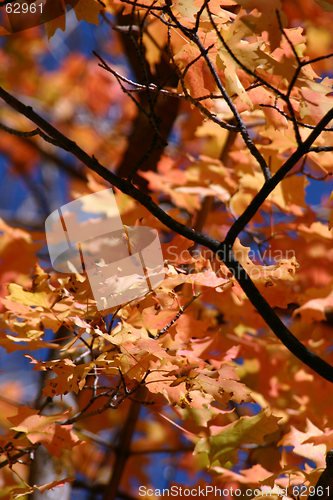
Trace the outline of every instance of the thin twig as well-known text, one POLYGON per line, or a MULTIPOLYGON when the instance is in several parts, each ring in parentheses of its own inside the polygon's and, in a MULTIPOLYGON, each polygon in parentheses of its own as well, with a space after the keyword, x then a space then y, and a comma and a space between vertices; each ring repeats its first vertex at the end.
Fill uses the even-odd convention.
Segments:
MULTIPOLYGON (((286 113, 280 109, 277 105, 261 104, 260 107, 263 108, 270 108, 275 110, 283 116, 289 121, 292 121, 292 118, 286 113)), ((316 125, 311 125, 297 121, 296 120, 297 125, 301 127, 306 128, 313 130, 315 129, 316 125)), ((331 127, 324 127, 322 131, 324 131, 333 132, 333 128, 331 127)))
POLYGON ((180 318, 185 311, 191 304, 200 294, 199 295, 195 295, 184 305, 186 306, 181 306, 179 311, 176 315, 170 322, 170 323, 160 330, 158 334, 154 337, 152 337, 156 340, 158 339, 171 328, 176 321, 180 318))
POLYGON ((313 147, 309 148, 309 152, 317 152, 315 153, 326 152, 333 151, 333 147, 331 146, 323 146, 319 147, 313 147))
POLYGON ((1 123, 0 124, 0 130, 2 130, 12 135, 15 135, 19 137, 26 138, 32 137, 38 135, 44 139, 47 142, 57 147, 60 147, 60 144, 56 141, 43 132, 40 128, 35 129, 31 131, 20 131, 9 127, 1 123))
POLYGON ((276 14, 278 22, 279 27, 282 34, 291 48, 297 62, 297 67, 291 80, 289 83, 286 95, 286 99, 285 101, 287 105, 294 130, 296 141, 299 147, 302 143, 302 141, 297 122, 294 110, 290 100, 290 96, 298 77, 300 72, 302 68, 302 64, 300 59, 292 43, 289 39, 283 28, 280 15, 278 9, 276 9, 276 14))
POLYGON ((223 128, 229 131, 239 131, 239 127, 235 125, 231 125, 218 118, 202 105, 200 101, 207 98, 205 97, 193 98, 189 93, 186 87, 184 79, 184 74, 180 70, 177 65, 175 61, 174 56, 171 50, 171 33, 169 28, 168 33, 168 42, 167 46, 169 51, 169 54, 174 66, 181 84, 184 95, 185 100, 187 100, 192 104, 199 109, 202 114, 209 118, 215 123, 219 125, 223 128))

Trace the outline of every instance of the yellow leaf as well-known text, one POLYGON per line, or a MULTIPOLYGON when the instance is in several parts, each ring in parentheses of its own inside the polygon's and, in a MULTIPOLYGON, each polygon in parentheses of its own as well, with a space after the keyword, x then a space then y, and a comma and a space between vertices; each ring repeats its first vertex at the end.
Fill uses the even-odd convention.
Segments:
POLYGON ((76 15, 78 21, 84 20, 89 23, 97 25, 99 24, 98 16, 99 12, 103 9, 103 6, 94 0, 79 0, 78 4, 74 8, 76 15))
POLYGON ((5 298, 14 302, 18 302, 24 305, 31 306, 40 306, 48 309, 52 307, 58 298, 60 294, 51 291, 48 293, 44 291, 40 292, 30 292, 25 290, 20 286, 14 283, 8 285, 8 289, 11 294, 5 298))
MULTIPOLYGON (((260 49, 264 42, 260 41, 249 43, 245 38, 252 34, 250 29, 242 22, 242 16, 245 12, 241 10, 238 16, 228 29, 221 27, 221 35, 233 54, 243 64, 250 70, 254 71, 259 65, 267 63, 267 56, 260 49)), ((225 73, 226 85, 226 90, 229 96, 238 95, 244 104, 252 108, 252 103, 243 86, 236 72, 239 66, 221 42, 220 43, 216 60, 217 68, 225 73)))
POLYGON ((45 31, 49 41, 52 36, 53 36, 58 28, 62 30, 63 31, 65 31, 66 27, 66 19, 65 15, 64 15, 45 23, 45 31))

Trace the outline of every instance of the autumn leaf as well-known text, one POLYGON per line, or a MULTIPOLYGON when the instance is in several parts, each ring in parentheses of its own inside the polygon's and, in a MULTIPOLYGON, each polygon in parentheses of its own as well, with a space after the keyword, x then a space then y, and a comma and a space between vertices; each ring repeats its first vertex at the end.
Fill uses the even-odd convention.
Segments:
POLYGON ((59 360, 55 360, 48 362, 37 362, 32 356, 26 355, 26 356, 34 366, 34 370, 44 371, 51 370, 56 374, 56 377, 46 381, 46 387, 43 388, 43 396, 52 398, 56 395, 65 395, 72 391, 77 394, 84 387, 88 373, 94 368, 95 364, 94 362, 83 364, 77 366, 69 359, 59 360))
MULTIPOLYGON (((299 315, 302 320, 308 323, 312 323, 314 321, 325 321, 327 318, 326 313, 328 313, 332 310, 333 306, 333 290, 331 285, 328 285, 322 292, 327 293, 327 297, 318 297, 318 292, 316 291, 317 298, 312 299, 307 301, 294 312, 295 317, 299 315)), ((308 290, 309 295, 313 290, 308 290)))
POLYGON ((19 407, 17 415, 7 418, 14 425, 11 429, 24 434, 32 444, 39 442, 44 445, 47 450, 53 455, 60 457, 62 449, 71 450, 73 446, 80 444, 79 439, 71 431, 73 425, 60 425, 55 422, 67 419, 70 409, 62 413, 45 416, 40 415, 38 410, 32 410, 27 405, 23 407, 19 407))
MULTIPOLYGON (((99 12, 104 8, 98 1, 94 0, 79 0, 75 2, 74 9, 78 21, 86 20, 84 21, 97 25, 99 24, 98 16, 99 12)), ((66 26, 66 15, 61 15, 63 16, 58 16, 50 21, 45 22, 45 29, 47 36, 49 40, 55 33, 58 28, 65 32, 66 26)))
POLYGON ((294 466, 286 465, 286 466, 276 473, 271 475, 260 481, 263 485, 270 486, 268 487, 273 488, 276 480, 280 475, 289 475, 298 476, 301 478, 302 482, 307 481, 309 480, 310 476, 310 474, 308 474, 303 470, 296 466, 294 466))
POLYGON ((49 41, 51 37, 53 37, 57 29, 59 29, 63 31, 65 31, 66 27, 66 19, 65 15, 61 15, 63 16, 57 17, 58 18, 52 20, 45 23, 45 31, 49 41))
POLYGON ((268 32, 268 36, 272 51, 279 46, 281 39, 281 33, 276 12, 277 10, 281 18, 282 15, 282 21, 284 18, 284 14, 281 10, 282 5, 280 0, 274 0, 267 2, 264 0, 239 0, 236 2, 247 10, 255 9, 260 13, 259 16, 252 13, 245 16, 243 16, 243 22, 247 24, 256 34, 260 34, 264 31, 268 32))
POLYGON ((315 446, 312 443, 311 438, 320 436, 324 433, 314 425, 310 420, 306 419, 306 428, 305 432, 298 431, 293 425, 289 433, 285 434, 278 444, 279 445, 283 445, 285 446, 290 445, 294 446, 294 453, 301 456, 309 459, 309 458, 315 462, 317 467, 324 467, 325 463, 325 455, 326 449, 324 445, 319 444, 315 446))
POLYGON ((162 250, 164 259, 173 265, 178 264, 187 264, 195 262, 195 260, 188 251, 188 247, 189 248, 193 246, 193 242, 185 238, 180 235, 176 235, 169 243, 162 244, 162 250))
MULTIPOLYGON (((291 259, 282 259, 275 264, 270 266, 255 265, 249 257, 250 247, 243 247, 237 238, 233 248, 234 255, 247 272, 260 291, 270 304, 284 308, 295 299, 295 294, 293 290, 290 286, 291 282, 294 280, 294 276, 299 265, 294 255, 291 259)), ((237 294, 237 284, 233 291, 237 294)))
MULTIPOLYGON (((188 90, 193 98, 197 98, 202 97, 215 91, 215 82, 206 68, 207 64, 201 56, 200 58, 200 52, 194 43, 190 43, 183 46, 181 50, 174 57, 175 61, 184 72, 184 82, 188 90)), ((215 35, 212 33, 207 36, 204 43, 208 46, 215 38, 215 35)), ((203 105, 209 109, 213 106, 212 100, 208 98, 203 101, 203 105)))
POLYGON ((76 15, 78 21, 84 20, 87 22, 97 25, 99 24, 98 15, 103 8, 103 7, 98 1, 94 0, 79 0, 77 4, 74 7, 76 15))
POLYGON ((256 464, 248 469, 240 470, 240 473, 237 473, 219 466, 213 466, 211 469, 215 471, 219 474, 223 474, 224 480, 229 480, 236 481, 241 484, 246 484, 250 485, 259 486, 261 482, 266 485, 265 480, 269 473, 270 472, 259 464, 256 464))
POLYGON ((323 115, 333 107, 333 99, 331 95, 332 89, 332 80, 328 78, 324 78, 320 84, 316 82, 308 82, 308 88, 301 88, 300 113, 301 118, 309 117, 313 123, 317 123, 323 115))
POLYGON ((215 433, 208 437, 201 438, 195 447, 194 454, 207 453, 210 465, 217 461, 223 466, 227 462, 237 463, 237 450, 245 444, 251 442, 261 445, 264 441, 264 437, 277 429, 277 424, 279 418, 269 414, 263 409, 259 414, 251 417, 245 416, 221 429, 215 428, 215 433))
MULTIPOLYGON (((264 42, 258 42, 250 43, 243 39, 249 36, 251 32, 247 26, 241 21, 244 13, 241 10, 236 19, 228 29, 221 27, 221 35, 230 50, 238 60, 250 70, 254 70, 256 67, 266 63, 267 57, 260 49, 264 42)), ((217 68, 223 71, 226 81, 226 89, 229 96, 238 95, 243 102, 252 108, 252 103, 235 70, 240 67, 222 43, 220 41, 217 59, 217 68)))
POLYGON ((6 299, 14 302, 18 302, 24 305, 38 307, 50 308, 55 302, 59 297, 59 293, 49 291, 49 293, 44 291, 40 292, 30 292, 25 290, 18 285, 14 284, 9 284, 8 288, 10 295, 6 296, 6 299))

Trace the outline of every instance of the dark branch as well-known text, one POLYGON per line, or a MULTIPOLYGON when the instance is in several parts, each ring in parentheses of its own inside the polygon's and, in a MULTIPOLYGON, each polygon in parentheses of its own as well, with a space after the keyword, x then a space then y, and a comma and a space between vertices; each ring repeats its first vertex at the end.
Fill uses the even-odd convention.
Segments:
POLYGON ((301 158, 309 152, 312 145, 321 133, 323 129, 333 118, 333 107, 320 121, 308 137, 286 161, 270 180, 268 180, 254 198, 250 204, 239 218, 237 219, 228 232, 224 242, 225 243, 232 247, 236 238, 249 222, 270 194, 286 175, 297 163, 301 158))
POLYGON ((331 146, 324 146, 322 147, 313 147, 309 148, 309 152, 318 152, 316 153, 322 152, 326 152, 333 151, 333 147, 331 146))
POLYGON ((289 83, 286 95, 285 101, 287 105, 293 126, 296 139, 298 145, 301 146, 302 142, 294 110, 290 100, 290 96, 298 77, 300 72, 302 68, 302 64, 298 55, 293 45, 289 39, 283 28, 279 12, 276 8, 276 14, 278 21, 279 27, 282 34, 285 38, 290 46, 293 53, 297 62, 297 67, 291 80, 289 83))
POLYGON ((310 350, 299 341, 288 329, 283 323, 258 290, 244 269, 234 256, 229 246, 222 244, 220 250, 224 257, 224 261, 226 265, 234 274, 250 301, 280 341, 286 346, 288 350, 309 367, 328 381, 333 383, 333 367, 310 350))
POLYGON ((94 156, 91 157, 74 142, 70 140, 54 127, 39 115, 33 111, 32 107, 25 105, 13 96, 0 87, 0 97, 9 105, 14 109, 31 120, 43 130, 51 137, 59 143, 59 147, 71 153, 90 169, 94 171, 111 184, 130 196, 139 202, 144 206, 161 222, 171 230, 199 244, 212 248, 218 249, 219 241, 192 230, 175 220, 167 214, 157 205, 152 200, 149 196, 143 193, 129 182, 116 176, 116 175, 100 164, 94 156))

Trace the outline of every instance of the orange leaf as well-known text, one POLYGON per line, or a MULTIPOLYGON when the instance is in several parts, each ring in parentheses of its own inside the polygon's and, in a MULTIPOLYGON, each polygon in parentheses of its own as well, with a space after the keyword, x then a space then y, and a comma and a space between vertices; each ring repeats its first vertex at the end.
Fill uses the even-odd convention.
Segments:
POLYGON ((187 264, 195 262, 195 260, 187 250, 194 245, 194 242, 180 235, 176 235, 171 242, 161 245, 164 259, 168 261, 171 264, 187 264))
POLYGON ((68 418, 69 410, 59 414, 55 414, 48 416, 39 415, 39 410, 32 410, 26 405, 23 407, 19 407, 17 415, 8 418, 9 421, 15 425, 11 428, 18 432, 23 432, 32 444, 39 442, 44 445, 47 450, 54 456, 60 457, 62 449, 72 450, 73 446, 80 444, 79 438, 71 432, 73 425, 60 425, 55 422, 68 418))
POLYGON ((324 445, 320 445, 314 446, 310 438, 323 435, 323 432, 314 425, 310 420, 306 419, 306 431, 304 432, 298 431, 295 427, 291 426, 291 429, 289 433, 284 435, 284 437, 279 441, 278 446, 283 445, 285 446, 290 445, 294 446, 294 452, 298 455, 314 461, 317 467, 325 467, 325 456, 326 448, 324 445))

